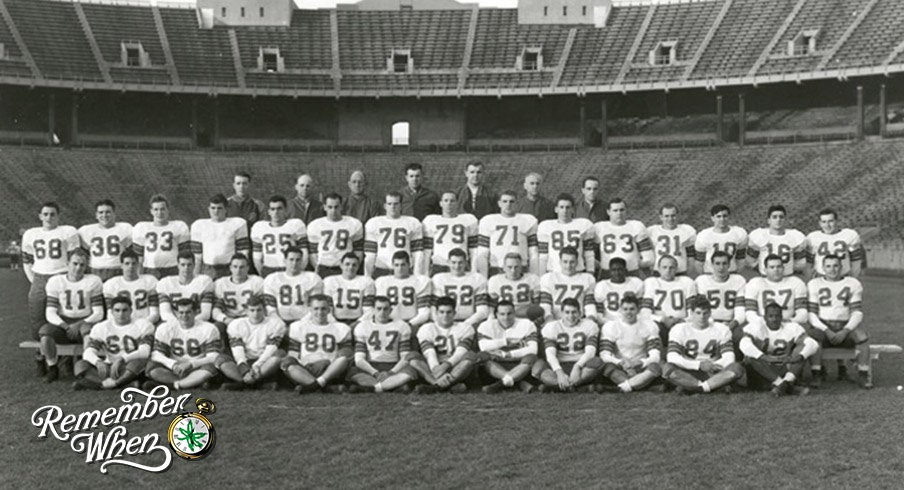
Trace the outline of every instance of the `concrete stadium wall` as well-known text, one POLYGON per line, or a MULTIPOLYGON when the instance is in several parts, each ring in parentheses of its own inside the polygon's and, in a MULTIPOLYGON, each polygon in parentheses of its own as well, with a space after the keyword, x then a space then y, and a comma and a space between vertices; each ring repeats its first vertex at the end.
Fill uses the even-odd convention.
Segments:
POLYGON ((391 126, 397 122, 406 121, 410 123, 410 145, 451 145, 463 142, 464 122, 464 112, 460 102, 454 99, 382 99, 341 99, 338 104, 338 145, 359 146, 389 146, 391 142, 391 126))

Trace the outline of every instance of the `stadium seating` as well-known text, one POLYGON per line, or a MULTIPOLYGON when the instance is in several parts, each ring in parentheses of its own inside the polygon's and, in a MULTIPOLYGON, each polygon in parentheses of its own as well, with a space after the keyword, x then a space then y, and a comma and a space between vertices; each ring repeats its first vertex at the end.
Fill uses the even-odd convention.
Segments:
POLYGON ((119 6, 84 3, 82 7, 88 20, 95 39, 106 63, 119 66, 111 66, 111 76, 115 82, 132 83, 170 84, 171 80, 164 68, 166 63, 165 57, 155 25, 151 9, 146 7, 119 6), (131 68, 122 66, 122 43, 140 43, 150 61, 151 67, 131 68))
POLYGON ((697 79, 723 78, 746 75, 774 35, 776 31, 790 12, 795 2, 784 0, 735 0, 731 8, 714 35, 706 51, 695 68, 690 78, 697 79))
POLYGON ((771 58, 758 70, 758 74, 785 73, 811 70, 816 69, 823 55, 832 48, 855 18, 857 14, 869 4, 869 0, 808 0, 786 30, 780 41, 774 47, 771 53, 771 58), (819 29, 815 54, 788 57, 787 44, 803 31, 812 29, 819 29))
MULTIPOLYGON (((286 70, 313 69, 330 69, 332 65, 331 52, 330 25, 328 11, 297 10, 293 14, 290 27, 246 27, 236 28, 236 33, 239 43, 243 68, 247 70, 258 68, 259 48, 279 48, 280 54, 284 59, 286 70)), ((291 79, 285 79, 290 87, 294 84, 305 86, 305 84, 291 79)))
POLYGON ((516 59, 525 47, 542 47, 543 63, 545 67, 557 66, 571 26, 565 25, 520 25, 517 21, 517 11, 513 9, 487 9, 480 11, 470 66, 477 68, 515 68, 516 59))
POLYGON ((586 29, 578 30, 576 38, 565 67, 560 85, 569 86, 603 83, 613 80, 620 70, 637 33, 649 8, 648 6, 624 6, 612 10, 606 27, 600 30, 586 29))
POLYGON ((81 27, 72 4, 60 2, 25 0, 5 0, 5 4, 31 54, 45 78, 57 78, 73 80, 103 80, 95 59, 92 54, 90 45, 81 27))
POLYGON ((366 11, 338 10, 337 15, 339 38, 339 56, 341 69, 386 71, 386 60, 394 49, 409 49, 417 69, 459 68, 462 63, 470 18, 470 10, 430 11, 425 10, 403 11, 366 11))
MULTIPOLYGON (((659 205, 673 201, 690 224, 698 228, 709 226, 708 208, 719 201, 732 205, 737 222, 748 228, 764 226, 767 203, 780 202, 788 206, 791 225, 808 231, 816 228, 816 214, 824 207, 836 207, 845 226, 880 226, 882 230, 904 230, 904 170, 899 163, 904 157, 904 141, 865 142, 858 143, 680 150, 473 154, 447 153, 416 156, 426 165, 427 184, 436 190, 461 186, 460 167, 467 161, 478 157, 486 161, 489 180, 496 189, 519 189, 523 175, 534 170, 548 177, 547 194, 563 191, 577 192, 583 175, 599 175, 602 180, 601 195, 605 198, 620 196, 628 201, 631 215, 646 222, 655 222, 659 205)), ((148 199, 153 192, 164 192, 171 198, 174 215, 190 221, 202 216, 207 196, 217 192, 228 192, 231 172, 247 169, 255 176, 254 193, 262 196, 277 192, 293 195, 289 177, 308 170, 316 176, 318 192, 344 191, 350 170, 363 166, 368 173, 374 194, 402 186, 397 170, 407 159, 392 153, 342 154, 299 154, 257 153, 250 160, 247 154, 137 151, 72 150, 2 147, 0 165, 10 177, 0 184, 2 195, 12 197, 0 218, 0 233, 9 239, 21 227, 35 225, 34 209, 42 200, 55 199, 64 206, 64 221, 76 224, 93 221, 92 202, 108 196, 118 203, 122 219, 130 221, 145 219, 148 199)))
POLYGON ((221 27, 203 30, 199 28, 195 10, 186 8, 161 8, 160 11, 179 76, 183 84, 219 86, 237 86, 237 81, 232 53, 226 29, 221 27))

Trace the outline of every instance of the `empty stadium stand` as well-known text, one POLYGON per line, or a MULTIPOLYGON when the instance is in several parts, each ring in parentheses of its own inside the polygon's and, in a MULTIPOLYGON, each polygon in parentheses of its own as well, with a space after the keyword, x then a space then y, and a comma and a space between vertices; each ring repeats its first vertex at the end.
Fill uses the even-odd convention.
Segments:
MULTIPOLYGON (((788 207, 791 225, 809 231, 816 227, 816 213, 825 206, 838 209, 844 226, 880 227, 882 237, 899 238, 904 227, 904 141, 880 141, 748 148, 593 152, 507 153, 479 154, 445 153, 416 158, 426 166, 427 185, 437 190, 461 186, 460 170, 465 162, 478 158, 486 162, 489 181, 496 189, 519 188, 524 174, 534 170, 547 177, 546 195, 564 191, 577 193, 583 175, 601 176, 603 199, 619 196, 627 200, 631 216, 646 222, 655 222, 659 205, 676 202, 684 219, 697 228, 709 226, 708 207, 720 201, 732 206, 736 221, 748 228, 763 226, 768 203, 783 203, 788 207)), ((20 227, 35 225, 34 209, 44 200, 55 199, 64 207, 64 222, 81 223, 93 221, 91 203, 106 196, 117 202, 121 218, 130 222, 146 218, 147 200, 153 192, 163 192, 170 198, 174 216, 191 221, 203 215, 207 196, 217 192, 228 192, 231 172, 248 169, 254 176, 254 194, 264 196, 277 192, 292 196, 291 177, 303 171, 315 175, 318 192, 345 191, 348 174, 355 168, 364 168, 370 177, 372 193, 383 193, 400 185, 399 170, 409 159, 393 153, 284 155, 276 153, 218 153, 47 149, 0 147, 0 164, 8 178, 0 180, 0 194, 9 198, 0 219, 0 237, 14 237, 20 227)))

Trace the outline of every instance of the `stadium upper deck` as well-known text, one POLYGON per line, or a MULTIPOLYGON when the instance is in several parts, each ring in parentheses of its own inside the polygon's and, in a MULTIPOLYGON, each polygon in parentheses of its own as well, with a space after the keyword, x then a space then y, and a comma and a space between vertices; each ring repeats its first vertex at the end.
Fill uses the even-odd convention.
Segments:
POLYGON ((0 84, 165 92, 314 96, 448 96, 616 92, 757 84, 793 80, 826 79, 904 72, 904 13, 899 0, 726 0, 615 4, 605 25, 520 25, 515 9, 482 9, 411 11, 296 10, 289 27, 221 26, 200 29, 195 8, 98 4, 44 0, 0 0, 0 84))

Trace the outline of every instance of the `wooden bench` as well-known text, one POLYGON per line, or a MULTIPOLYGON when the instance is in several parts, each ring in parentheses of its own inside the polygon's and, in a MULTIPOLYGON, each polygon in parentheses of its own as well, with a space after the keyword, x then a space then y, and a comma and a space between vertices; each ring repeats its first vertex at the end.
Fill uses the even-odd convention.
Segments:
MULTIPOLYGON (((57 344, 57 354, 62 357, 69 356, 76 358, 80 358, 84 347, 80 344, 57 344)), ((38 350, 40 349, 40 342, 31 340, 32 341, 24 341, 19 343, 19 348, 38 350)))
MULTIPOLYGON (((876 344, 870 346, 870 363, 869 380, 872 384, 875 368, 881 353, 897 354, 904 351, 901 346, 893 344, 876 344)), ((823 361, 835 360, 848 361, 856 360, 855 349, 835 348, 824 348, 822 357, 823 361)))

